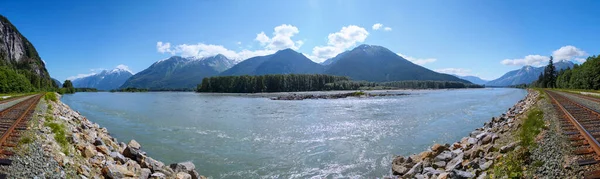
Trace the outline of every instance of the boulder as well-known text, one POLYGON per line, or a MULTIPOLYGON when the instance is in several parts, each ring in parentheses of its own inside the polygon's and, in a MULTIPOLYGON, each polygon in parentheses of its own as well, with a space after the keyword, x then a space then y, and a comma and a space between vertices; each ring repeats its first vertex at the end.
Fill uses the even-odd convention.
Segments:
POLYGON ((127 146, 123 152, 122 151, 123 156, 127 157, 136 161, 142 163, 142 162, 145 157, 142 152, 141 150, 133 148, 134 147, 127 146))
POLYGON ((423 169, 423 173, 428 173, 434 175, 440 174, 442 171, 437 170, 431 167, 426 167, 423 169))
POLYGON ((157 169, 161 168, 165 166, 164 163, 161 162, 153 159, 154 158, 149 157, 145 157, 145 159, 141 162, 141 166, 144 168, 148 168, 154 171, 157 169))
POLYGON ((459 170, 454 170, 454 172, 457 178, 471 178, 475 177, 475 173, 474 175, 473 173, 459 170))
POLYGON ((97 151, 98 151, 104 154, 108 154, 106 155, 110 154, 110 151, 107 146, 103 145, 97 145, 96 147, 97 151))
POLYGON ((151 174, 152 173, 150 169, 146 168, 142 168, 140 174, 140 179, 147 179, 151 174))
POLYGON ((445 172, 440 174, 439 174, 437 178, 438 179, 446 179, 450 178, 449 173, 445 172))
POLYGON ((141 145, 136 141, 135 140, 131 140, 127 145, 127 146, 132 148, 135 149, 139 150, 141 149, 141 145))
POLYGON ((187 173, 183 172, 180 172, 176 174, 175 178, 178 179, 192 179, 191 175, 187 173))
POLYGON ((434 144, 431 148, 432 151, 438 154, 443 151, 446 150, 446 146, 439 144, 435 143, 437 144, 434 144))
POLYGON ((481 170, 486 170, 493 165, 493 160, 490 160, 486 162, 481 165, 480 166, 481 170))
POLYGON ((438 168, 445 168, 446 164, 446 162, 444 161, 436 161, 438 162, 434 162, 432 165, 433 167, 438 168))
POLYGON ((170 168, 174 170, 172 171, 179 172, 185 172, 187 173, 192 171, 195 170, 195 166, 192 162, 188 161, 188 162, 175 163, 170 165, 170 168))
POLYGON ((508 144, 500 148, 500 153, 505 153, 509 151, 513 150, 517 143, 515 142, 508 144))
POLYGON ((133 172, 128 170, 125 166, 121 165, 106 164, 102 169, 102 174, 107 178, 111 178, 115 179, 127 177, 134 177, 135 175, 133 172))
POLYGON ((98 138, 99 137, 96 137, 93 144, 97 146, 104 145, 104 141, 103 143, 102 139, 98 138))
POLYGON ((151 173, 150 178, 153 179, 166 179, 166 175, 162 173, 158 172, 156 172, 152 174, 151 173))
POLYGON ((142 169, 140 165, 136 162, 132 160, 130 160, 126 162, 125 165, 127 168, 127 170, 132 172, 138 175, 142 172, 141 169, 142 169))
POLYGON ((449 162, 447 164, 445 168, 448 172, 453 170, 457 168, 461 165, 463 161, 463 157, 464 157, 462 153, 461 153, 449 162))
POLYGON ((413 166, 410 170, 403 175, 403 177, 408 178, 410 178, 417 174, 421 173, 423 169, 422 166, 422 162, 419 162, 413 166))
POLYGON ((424 151, 420 153, 419 156, 419 160, 422 161, 433 157, 434 156, 434 152, 432 151, 424 151))
POLYGON ((121 154, 117 152, 112 152, 108 155, 111 157, 116 161, 122 163, 120 164, 125 164, 129 159, 124 156, 121 154))
POLYGON ((452 153, 449 151, 445 151, 441 153, 434 158, 434 161, 447 161, 451 159, 452 157, 452 153))
POLYGON ((83 156, 87 158, 92 158, 90 157, 96 156, 97 152, 95 148, 96 147, 90 146, 92 145, 88 145, 84 147, 82 152, 83 156))

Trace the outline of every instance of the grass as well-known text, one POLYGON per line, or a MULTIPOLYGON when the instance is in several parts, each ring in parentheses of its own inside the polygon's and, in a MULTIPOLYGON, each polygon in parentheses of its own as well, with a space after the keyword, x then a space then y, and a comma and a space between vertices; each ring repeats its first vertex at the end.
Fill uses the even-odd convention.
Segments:
POLYGON ((535 143, 535 137, 544 129, 543 112, 538 108, 532 108, 528 113, 526 118, 523 123, 523 125, 519 132, 519 137, 521 140, 521 145, 525 147, 533 146, 535 143))
MULTIPOLYGON (((531 162, 529 149, 536 146, 535 138, 541 131, 545 129, 545 124, 543 118, 544 114, 542 110, 536 107, 529 109, 526 115, 526 119, 524 117, 522 126, 517 133, 518 137, 521 141, 520 148, 514 151, 508 153, 501 158, 499 160, 494 166, 492 178, 501 178, 506 175, 509 178, 523 178, 525 169, 531 162)), ((543 165, 543 162, 537 161, 532 163, 532 167, 538 167, 543 165)))
POLYGON ((69 143, 67 139, 66 134, 65 126, 62 124, 60 124, 52 122, 45 122, 44 125, 51 128, 51 131, 55 134, 54 137, 55 141, 61 146, 62 150, 62 152, 68 155, 69 152, 68 151, 69 143))
POLYGON ((44 99, 47 101, 55 101, 55 103, 58 99, 55 93, 53 92, 46 92, 44 96, 44 99))

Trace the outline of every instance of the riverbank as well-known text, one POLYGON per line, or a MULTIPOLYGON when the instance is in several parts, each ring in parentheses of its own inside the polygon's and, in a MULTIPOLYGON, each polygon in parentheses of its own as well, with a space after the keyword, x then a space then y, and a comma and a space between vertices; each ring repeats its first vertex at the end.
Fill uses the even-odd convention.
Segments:
MULTIPOLYGON (((476 129, 460 141, 452 144, 435 144, 429 149, 418 154, 414 154, 406 157, 402 156, 397 156, 392 162, 392 171, 393 175, 400 176, 404 178, 484 178, 492 176, 497 178, 501 178, 503 174, 495 171, 500 169, 504 166, 509 164, 501 162, 508 162, 502 158, 509 158, 513 155, 512 151, 521 151, 524 142, 520 141, 523 137, 519 135, 519 129, 526 125, 524 121, 529 120, 527 115, 530 109, 534 107, 537 103, 540 93, 534 90, 528 90, 527 96, 512 107, 508 109, 506 113, 496 117, 493 117, 491 121, 484 123, 483 127, 476 129)), ((513 174, 509 171, 505 171, 504 174, 509 177, 513 174)))
POLYGON ((20 178, 97 178, 101 176, 108 178, 123 178, 127 177, 140 178, 189 178, 194 179, 205 178, 197 173, 193 162, 185 162, 166 165, 162 162, 154 159, 145 153, 142 146, 133 139, 126 144, 111 136, 107 129, 99 126, 73 110, 59 100, 41 100, 30 122, 27 130, 15 150, 15 155, 11 157, 13 165, 0 167, 0 171, 10 174, 9 177, 20 178))

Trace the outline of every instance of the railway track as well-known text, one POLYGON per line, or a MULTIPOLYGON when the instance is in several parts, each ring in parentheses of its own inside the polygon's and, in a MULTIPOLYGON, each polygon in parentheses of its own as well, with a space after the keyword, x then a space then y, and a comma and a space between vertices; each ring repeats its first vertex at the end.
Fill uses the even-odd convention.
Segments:
POLYGON ((590 96, 582 94, 576 93, 570 93, 578 97, 586 99, 591 101, 598 102, 600 103, 600 98, 590 96))
POLYGON ((13 101, 27 97, 28 97, 32 95, 26 95, 24 96, 13 97, 3 100, 1 100, 0 103, 1 104, 7 103, 13 101))
MULTIPOLYGON (((13 154, 9 149, 16 146, 19 142, 21 130, 22 131, 27 129, 27 122, 31 117, 38 103, 42 96, 43 95, 39 94, 18 103, 1 111, 0 112, 0 165, 9 165, 13 162, 7 158, 13 155, 13 154)), ((6 178, 6 174, 0 174, 0 178, 6 178)))
MULTIPOLYGON (((552 100, 553 105, 559 112, 559 118, 564 134, 569 136, 572 146, 578 148, 573 152, 578 155, 583 159, 576 162, 580 166, 586 166, 600 163, 600 144, 597 139, 600 138, 600 113, 597 112, 566 97, 556 92, 545 90, 552 100)), ((600 170, 597 168, 584 173, 584 178, 600 178, 600 170)))

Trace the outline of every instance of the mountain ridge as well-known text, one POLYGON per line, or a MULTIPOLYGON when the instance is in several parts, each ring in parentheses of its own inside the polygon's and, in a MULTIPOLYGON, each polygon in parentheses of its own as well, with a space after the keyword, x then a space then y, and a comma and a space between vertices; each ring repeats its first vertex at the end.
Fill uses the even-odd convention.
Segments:
MULTIPOLYGON (((510 71, 498 78, 490 81, 485 84, 487 86, 495 86, 499 87, 524 84, 529 84, 538 79, 539 75, 544 71, 545 66, 537 67, 526 65, 519 69, 510 71)), ((554 63, 557 71, 568 68, 573 68, 574 63, 570 61, 559 61, 554 63)))

